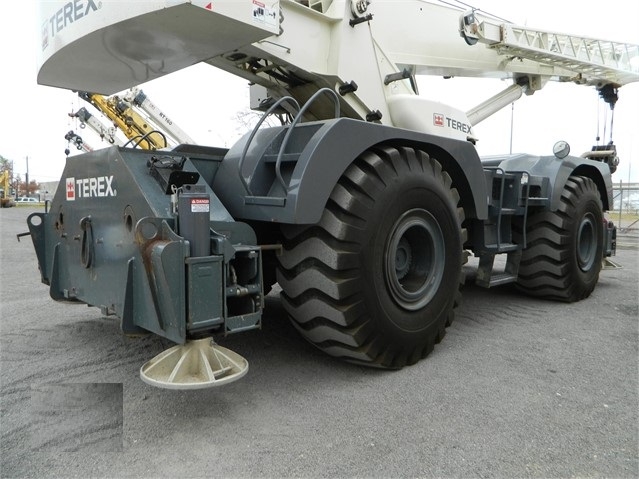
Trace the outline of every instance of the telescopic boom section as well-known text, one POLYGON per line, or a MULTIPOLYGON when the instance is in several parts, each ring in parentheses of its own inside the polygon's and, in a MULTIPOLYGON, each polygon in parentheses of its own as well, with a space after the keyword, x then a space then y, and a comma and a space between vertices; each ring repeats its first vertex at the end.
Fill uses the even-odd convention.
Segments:
POLYGON ((146 115, 166 134, 171 137, 176 144, 181 144, 185 143, 192 144, 196 142, 185 132, 167 115, 165 111, 161 109, 140 89, 135 88, 124 94, 124 99, 131 105, 140 109, 146 115))

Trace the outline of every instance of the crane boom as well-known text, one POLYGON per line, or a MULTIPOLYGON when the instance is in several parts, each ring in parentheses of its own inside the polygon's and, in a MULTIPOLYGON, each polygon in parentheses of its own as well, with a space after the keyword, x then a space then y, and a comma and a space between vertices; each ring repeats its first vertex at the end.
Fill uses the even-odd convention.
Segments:
MULTIPOLYGON (((324 87, 340 92, 339 105, 341 116, 377 122, 432 133, 432 114, 441 109, 438 103, 418 96, 411 76, 418 74, 512 78, 515 83, 526 83, 526 92, 531 93, 543 87, 547 80, 574 80, 600 88, 609 85, 616 87, 639 79, 636 63, 638 46, 523 28, 463 14, 459 9, 418 0, 405 1, 285 0, 264 2, 244 1, 155 1, 139 3, 126 10, 111 2, 101 2, 99 16, 97 4, 89 2, 83 15, 67 23, 64 11, 51 2, 40 2, 45 30, 38 82, 49 85, 111 94, 199 62, 205 62, 266 88, 273 101, 289 95, 302 104, 324 87), (460 22, 463 36, 489 44, 487 48, 471 48, 460 37, 460 22), (400 35, 397 29, 398 21, 402 28, 400 35)), ((467 139, 471 124, 464 112, 448 109, 442 113, 452 118, 461 129, 446 128, 449 137, 467 139)), ((326 118, 333 114, 333 99, 325 95, 304 112, 307 118, 326 118)))
POLYGON ((468 43, 481 42, 496 50, 500 55, 529 60, 544 64, 560 67, 574 73, 562 79, 599 86, 608 83, 618 86, 639 80, 639 45, 612 41, 541 30, 499 22, 489 19, 480 19, 472 12, 464 15, 461 24, 461 33, 468 43))
POLYGON ((139 88, 133 88, 125 94, 123 98, 130 104, 141 109, 153 122, 173 139, 176 144, 185 143, 195 143, 191 137, 185 132, 139 88))
MULTIPOLYGON (((116 129, 121 130, 131 143, 135 142, 145 149, 158 149, 167 147, 169 140, 174 146, 185 143, 194 143, 192 139, 159 108, 147 96, 142 90, 136 88, 130 90, 121 96, 115 95, 108 97, 93 93, 79 92, 79 97, 88 102, 113 123, 113 127, 106 127, 98 118, 83 107, 76 112, 68 115, 79 120, 82 129, 87 125, 93 129, 102 139, 106 139, 110 143, 122 146, 123 142, 116 136, 116 129)), ((67 134, 67 140, 72 141, 80 150, 84 144, 83 139, 72 131, 67 134)))
POLYGON ((109 118, 125 135, 132 142, 139 144, 144 148, 154 150, 168 147, 167 139, 163 132, 160 132, 126 102, 116 95, 109 97, 93 93, 82 92, 78 95, 85 100, 109 118))
POLYGON ((116 144, 121 147, 123 143, 116 137, 116 129, 114 126, 108 127, 101 122, 97 117, 89 112, 86 108, 82 107, 78 111, 69 114, 70 117, 77 118, 80 122, 80 128, 84 128, 88 126, 103 140, 107 141, 111 144, 116 144))

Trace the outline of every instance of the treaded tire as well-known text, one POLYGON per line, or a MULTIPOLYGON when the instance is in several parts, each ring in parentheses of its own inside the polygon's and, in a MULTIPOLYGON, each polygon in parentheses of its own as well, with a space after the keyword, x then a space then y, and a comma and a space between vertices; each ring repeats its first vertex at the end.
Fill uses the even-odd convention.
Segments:
POLYGON ((581 300, 589 296, 595 288, 602 265, 603 251, 603 209, 599 192, 594 181, 587 177, 571 176, 567 181, 562 193, 559 208, 556 212, 544 211, 530 217, 527 226, 527 246, 522 255, 517 284, 518 289, 530 295, 561 301, 572 302, 581 300))
POLYGON ((352 163, 335 186, 319 223, 311 226, 283 226, 284 250, 280 256, 277 274, 283 304, 302 336, 327 354, 350 361, 378 367, 396 369, 425 357, 444 336, 446 327, 453 321, 453 309, 458 303, 462 261, 462 233, 463 209, 458 207, 459 195, 439 163, 422 151, 408 148, 380 147, 368 150, 352 163))

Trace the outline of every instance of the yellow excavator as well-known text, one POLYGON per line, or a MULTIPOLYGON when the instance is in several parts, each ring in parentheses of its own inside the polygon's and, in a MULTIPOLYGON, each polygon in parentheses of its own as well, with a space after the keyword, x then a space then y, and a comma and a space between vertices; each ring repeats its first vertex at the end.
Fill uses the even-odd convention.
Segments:
POLYGON ((0 175, 0 184, 1 186, 0 199, 1 206, 2 208, 15 206, 15 202, 14 198, 10 196, 10 174, 9 170, 4 170, 0 175))

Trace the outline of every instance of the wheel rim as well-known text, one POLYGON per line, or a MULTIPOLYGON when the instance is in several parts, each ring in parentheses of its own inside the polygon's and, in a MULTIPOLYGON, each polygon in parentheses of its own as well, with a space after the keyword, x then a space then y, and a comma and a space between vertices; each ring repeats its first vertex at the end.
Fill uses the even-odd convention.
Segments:
POLYGON ((590 270, 595 262, 596 256, 597 245, 596 230, 594 222, 594 218, 592 214, 588 214, 583 217, 579 227, 577 238, 577 258, 579 266, 582 271, 586 271, 590 270))
POLYGON ((437 221, 430 213, 422 209, 414 209, 406 212, 400 217, 393 227, 385 248, 384 276, 390 295, 399 306, 410 311, 418 310, 428 304, 439 288, 445 269, 445 248, 443 234, 437 221))

